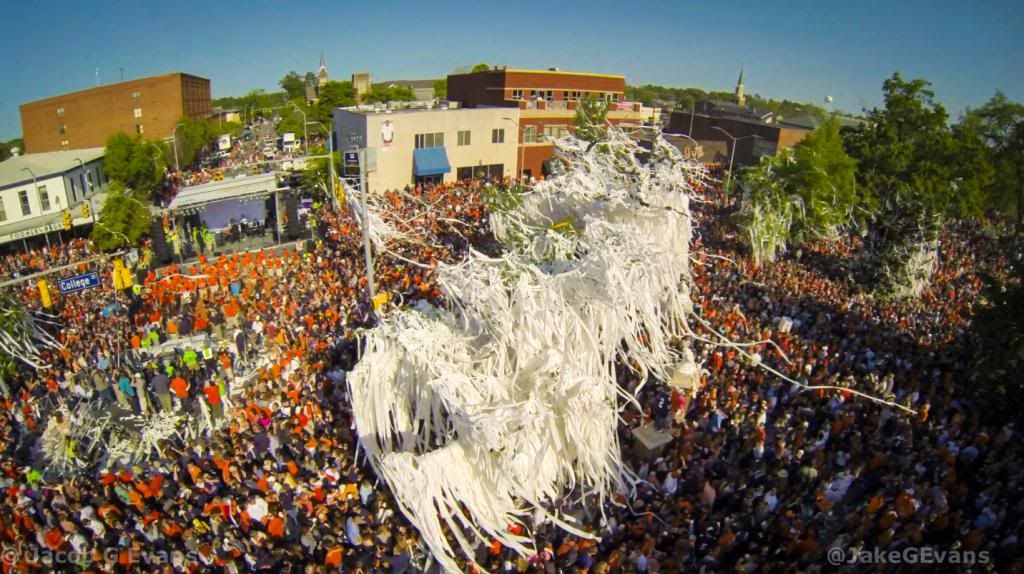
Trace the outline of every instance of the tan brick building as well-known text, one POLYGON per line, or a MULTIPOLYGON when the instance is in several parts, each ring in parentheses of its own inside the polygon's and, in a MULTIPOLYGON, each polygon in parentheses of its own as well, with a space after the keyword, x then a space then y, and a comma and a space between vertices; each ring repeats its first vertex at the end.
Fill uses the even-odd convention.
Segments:
POLYGON ((26 154, 73 149, 103 147, 110 136, 119 132, 151 138, 165 138, 171 136, 176 124, 185 116, 196 119, 211 115, 211 92, 209 79, 177 72, 101 86, 20 105, 21 120, 26 154))
POLYGON ((656 124, 660 121, 659 110, 644 107, 639 103, 625 101, 625 80, 623 76, 570 72, 558 70, 522 70, 497 68, 483 72, 449 75, 447 82, 447 99, 466 107, 502 107, 519 109, 518 125, 512 126, 518 133, 518 168, 516 173, 535 177, 543 175, 545 162, 552 157, 554 148, 551 140, 573 131, 577 102, 590 97, 607 101, 609 105, 607 119, 609 123, 631 125, 656 124))

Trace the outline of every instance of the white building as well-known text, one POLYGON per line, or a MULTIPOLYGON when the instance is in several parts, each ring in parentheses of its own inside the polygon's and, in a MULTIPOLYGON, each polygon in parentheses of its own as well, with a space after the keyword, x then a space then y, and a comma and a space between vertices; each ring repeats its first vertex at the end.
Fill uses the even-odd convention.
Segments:
POLYGON ((82 225, 91 222, 92 212, 87 218, 80 206, 106 186, 107 178, 102 168, 104 148, 87 148, 77 150, 57 151, 12 157, 0 163, 0 244, 41 236, 47 240, 64 229, 63 220, 64 212, 69 209, 74 225, 82 225))
POLYGON ((402 103, 389 110, 384 106, 360 106, 336 109, 334 113, 334 131, 339 152, 358 147, 376 148, 376 171, 368 174, 368 186, 371 191, 398 189, 421 182, 450 182, 462 179, 514 177, 516 168, 519 110, 514 108, 476 108, 470 109, 439 107, 429 103, 402 103))

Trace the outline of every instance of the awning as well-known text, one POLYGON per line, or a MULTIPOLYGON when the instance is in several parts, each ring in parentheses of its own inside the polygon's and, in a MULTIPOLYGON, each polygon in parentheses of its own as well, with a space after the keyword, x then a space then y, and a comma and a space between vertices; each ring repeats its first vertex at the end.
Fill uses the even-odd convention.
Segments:
POLYGON ((417 177, 438 175, 449 173, 451 169, 447 156, 445 147, 434 147, 432 148, 422 148, 414 150, 414 172, 417 177))

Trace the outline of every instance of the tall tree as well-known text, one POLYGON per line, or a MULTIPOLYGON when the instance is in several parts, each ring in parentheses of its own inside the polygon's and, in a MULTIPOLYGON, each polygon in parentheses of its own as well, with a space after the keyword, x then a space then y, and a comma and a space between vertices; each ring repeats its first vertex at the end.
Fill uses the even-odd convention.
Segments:
POLYGON ((588 97, 579 101, 575 114, 574 123, 576 137, 593 143, 603 139, 607 132, 607 122, 608 102, 592 97, 588 97))
MULTIPOLYGON (((976 215, 983 203, 977 196, 985 169, 965 167, 957 156, 958 142, 948 124, 948 115, 924 79, 905 80, 897 73, 883 83, 885 108, 868 110, 866 122, 856 129, 845 132, 844 142, 850 155, 858 161, 858 184, 878 199, 865 253, 869 258, 861 268, 861 280, 876 285, 883 294, 917 295, 927 283, 934 268, 936 240, 944 219, 976 215)), ((960 133, 963 143, 969 141, 969 133, 960 133)))
POLYGON ((306 82, 303 77, 294 71, 290 71, 278 81, 280 86, 285 92, 289 100, 305 100, 305 90, 306 82))
POLYGON ((332 119, 334 108, 354 105, 357 103, 355 87, 348 81, 328 81, 325 85, 321 87, 319 95, 319 100, 314 108, 314 115, 308 119, 316 119, 327 125, 332 119))
POLYGON ((162 142, 154 140, 144 140, 139 136, 132 137, 120 132, 107 139, 104 160, 104 170, 110 179, 121 183, 130 189, 145 196, 149 196, 157 185, 164 180, 167 153, 162 142))
POLYGON ((792 182, 792 192, 801 198, 806 214, 797 230, 799 236, 806 234, 816 238, 835 237, 840 229, 853 220, 855 207, 870 203, 871 198, 863 193, 858 194, 856 179, 856 161, 847 154, 844 148, 839 125, 836 120, 830 119, 796 145, 793 149, 791 164, 785 167, 784 174, 792 182))
POLYGON ((176 131, 175 145, 177 146, 177 160, 182 169, 192 166, 197 159, 199 152, 217 140, 218 133, 215 125, 205 119, 193 120, 185 116, 180 121, 181 126, 176 131))
POLYGON ((490 66, 486 63, 479 63, 472 68, 471 73, 486 72, 490 70, 490 66))
POLYGON ((112 181, 108 189, 108 193, 100 216, 92 230, 91 238, 102 251, 111 251, 122 247, 134 245, 140 238, 149 232, 150 222, 150 211, 146 204, 141 201, 138 192, 134 193, 126 189, 120 182, 112 181))
POLYGON ((1024 225, 1024 140, 1024 105, 1010 100, 1001 91, 997 91, 983 107, 966 111, 964 123, 971 121, 992 152, 992 159, 995 175, 988 189, 988 205, 996 208, 1015 212, 1018 230, 1024 225))
POLYGON ((445 99, 447 96, 447 78, 443 78, 434 81, 433 84, 434 97, 440 99, 445 99))

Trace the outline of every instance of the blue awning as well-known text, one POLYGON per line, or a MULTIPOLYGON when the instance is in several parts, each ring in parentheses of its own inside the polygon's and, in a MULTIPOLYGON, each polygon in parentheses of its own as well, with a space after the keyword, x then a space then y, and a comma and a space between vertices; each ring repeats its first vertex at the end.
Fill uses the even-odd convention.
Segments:
POLYGON ((445 147, 434 147, 432 148, 422 148, 414 150, 414 172, 417 177, 440 175, 450 172, 451 168, 447 156, 445 147))

